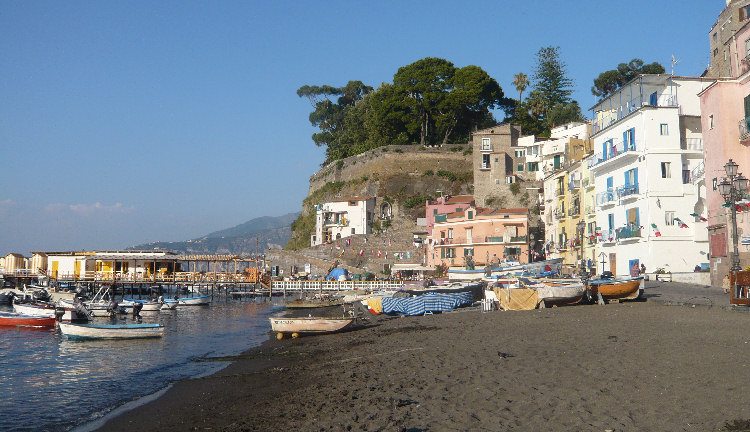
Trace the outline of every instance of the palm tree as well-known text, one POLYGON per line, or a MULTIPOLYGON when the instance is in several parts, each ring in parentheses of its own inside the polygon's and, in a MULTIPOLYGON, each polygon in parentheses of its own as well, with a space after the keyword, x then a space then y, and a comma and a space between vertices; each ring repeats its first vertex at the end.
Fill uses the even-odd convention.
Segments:
POLYGON ((522 94, 524 90, 528 87, 529 81, 527 75, 521 72, 515 75, 514 78, 513 84, 519 92, 519 103, 522 99, 522 94))

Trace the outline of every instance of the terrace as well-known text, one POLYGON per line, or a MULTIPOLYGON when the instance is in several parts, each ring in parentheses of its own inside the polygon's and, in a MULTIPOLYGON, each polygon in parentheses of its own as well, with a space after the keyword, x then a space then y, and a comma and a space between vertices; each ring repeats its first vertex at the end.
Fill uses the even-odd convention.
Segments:
POLYGON ((635 142, 625 143, 621 140, 615 142, 608 148, 606 153, 602 152, 596 154, 589 159, 587 163, 589 168, 597 167, 604 163, 615 159, 624 155, 628 155, 633 157, 637 157, 637 152, 641 150, 640 142, 636 140, 635 142))

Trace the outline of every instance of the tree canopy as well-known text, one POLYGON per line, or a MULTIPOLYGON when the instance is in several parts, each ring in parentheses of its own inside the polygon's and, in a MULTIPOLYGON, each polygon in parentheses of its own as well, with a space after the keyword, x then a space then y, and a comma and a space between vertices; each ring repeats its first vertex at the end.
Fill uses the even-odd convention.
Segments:
POLYGON ((476 127, 486 127, 496 123, 490 112, 494 108, 510 104, 498 83, 479 67, 473 65, 457 68, 449 61, 439 58, 425 58, 398 69, 391 84, 383 83, 376 91, 359 81, 351 81, 344 87, 306 85, 297 89, 298 96, 308 98, 315 109, 309 118, 312 125, 321 129, 311 137, 317 146, 326 146, 326 162, 343 158, 383 145, 418 143, 424 145, 434 145, 459 140, 467 140, 471 131, 476 127))
POLYGON ((591 89, 592 94, 598 97, 602 100, 611 95, 640 74, 661 74, 665 72, 665 68, 660 63, 656 62, 644 65, 643 60, 636 58, 627 63, 620 63, 616 69, 606 71, 601 73, 594 81, 594 85, 591 89))

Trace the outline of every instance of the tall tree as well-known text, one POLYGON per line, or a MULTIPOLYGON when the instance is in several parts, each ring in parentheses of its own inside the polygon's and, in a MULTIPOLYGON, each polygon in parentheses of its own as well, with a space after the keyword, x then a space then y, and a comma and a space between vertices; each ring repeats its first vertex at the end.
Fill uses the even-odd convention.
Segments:
POLYGON ((571 101, 570 97, 572 93, 573 80, 566 76, 566 64, 562 62, 559 56, 559 47, 550 47, 542 47, 537 54, 537 63, 533 77, 534 81, 534 91, 538 92, 538 97, 542 104, 545 114, 553 106, 560 103, 564 104, 571 101))
POLYGON ((522 94, 524 90, 528 87, 529 83, 528 77, 525 73, 521 72, 514 76, 513 84, 519 93, 519 102, 523 101, 522 100, 522 94))
POLYGON ((643 60, 635 58, 627 63, 620 63, 616 69, 610 70, 600 73, 598 77, 594 79, 594 85, 591 89, 592 94, 599 97, 601 101, 606 98, 634 79, 639 75, 644 74, 661 74, 665 72, 665 68, 660 63, 656 62, 644 65, 643 60))

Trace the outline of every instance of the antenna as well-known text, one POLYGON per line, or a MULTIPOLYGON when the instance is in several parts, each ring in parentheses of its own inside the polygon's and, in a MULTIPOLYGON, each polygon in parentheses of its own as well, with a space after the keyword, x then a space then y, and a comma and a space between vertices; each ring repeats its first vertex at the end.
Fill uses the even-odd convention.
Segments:
POLYGON ((674 66, 682 60, 680 59, 676 59, 674 55, 674 53, 671 57, 671 73, 674 77, 674 66))

